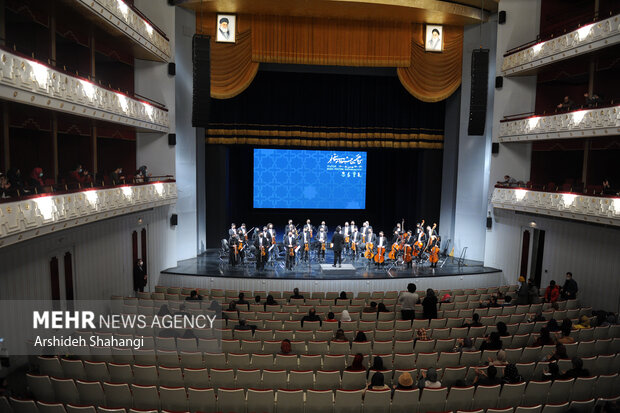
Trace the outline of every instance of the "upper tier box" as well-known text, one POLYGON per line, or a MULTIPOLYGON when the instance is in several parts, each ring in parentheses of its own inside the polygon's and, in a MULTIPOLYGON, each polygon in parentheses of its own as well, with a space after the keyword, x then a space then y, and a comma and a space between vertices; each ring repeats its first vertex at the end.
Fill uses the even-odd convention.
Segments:
POLYGON ((100 86, 86 79, 71 75, 10 51, 0 49, 0 98, 6 100, 45 108, 84 117, 131 126, 139 130, 146 131, 169 132, 169 117, 167 109, 155 105, 100 86))
POLYGON ((504 76, 519 75, 528 75, 536 73, 541 68, 551 64, 615 45, 620 43, 620 15, 616 15, 609 18, 585 26, 556 38, 546 41, 537 43, 504 56, 501 70, 504 76))
POLYGON ((83 13, 85 17, 105 30, 128 39, 133 46, 133 52, 136 58, 165 62, 172 61, 170 41, 163 31, 156 26, 136 8, 127 4, 122 0, 72 0, 71 2, 76 3, 75 9, 83 13))

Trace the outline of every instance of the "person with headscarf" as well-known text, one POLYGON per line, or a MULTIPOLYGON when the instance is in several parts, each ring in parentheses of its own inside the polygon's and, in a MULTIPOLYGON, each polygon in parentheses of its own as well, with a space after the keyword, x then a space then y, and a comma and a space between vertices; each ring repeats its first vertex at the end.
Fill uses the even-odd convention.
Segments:
POLYGON ((70 183, 86 184, 91 182, 92 178, 87 170, 84 170, 83 166, 78 163, 73 170, 70 171, 67 178, 67 182, 70 183))
POLYGON ((502 348, 502 341, 498 332, 492 332, 480 346, 479 350, 481 351, 488 350, 501 350, 502 348))
POLYGON ((337 329, 337 330, 334 337, 331 341, 340 342, 347 342, 349 341, 345 334, 343 329, 337 329))
POLYGON ((18 168, 12 168, 7 171, 7 179, 10 184, 12 189, 20 194, 24 194, 24 185, 23 180, 21 174, 21 170, 18 168))
POLYGON ((504 370, 504 374, 502 380, 503 384, 513 384, 520 383, 524 381, 522 376, 520 375, 516 366, 514 363, 509 363, 504 370))
POLYGON ((385 383, 385 379, 383 373, 379 372, 375 372, 371 378, 371 380, 367 387, 362 393, 362 397, 363 399, 365 395, 367 390, 389 390, 389 388, 385 383))
POLYGON ((365 371, 366 369, 363 365, 363 356, 361 353, 357 353, 354 357, 352 364, 345 369, 347 371, 365 371))
POLYGON ((31 172, 28 183, 30 187, 34 189, 36 193, 40 193, 44 192, 44 183, 43 178, 44 174, 43 173, 43 169, 39 167, 35 167, 31 172))
POLYGON ((292 349, 290 340, 288 339, 284 339, 283 341, 282 339, 281 345, 280 354, 287 355, 287 354, 291 354, 292 349))
POLYGON ((385 370, 382 357, 378 356, 374 356, 372 366, 368 368, 367 375, 367 379, 369 376, 371 371, 375 371, 376 372, 385 370))
POLYGON ((423 318, 428 319, 437 319, 437 298, 433 289, 429 288, 423 301, 422 300, 423 312, 423 318))
POLYGON ((366 336, 364 332, 362 331, 358 331, 353 341, 356 342, 364 342, 368 341, 366 336))
POLYGON ((349 311, 345 309, 345 310, 342 311, 340 319, 341 322, 347 322, 352 321, 349 311))
POLYGON ((428 388, 441 388, 441 383, 438 379, 437 372, 435 368, 430 368, 426 371, 422 370, 420 379, 417 386, 421 389, 428 388))
POLYGON ((542 327, 540 331, 540 335, 539 336, 534 342, 532 345, 534 347, 549 345, 553 345, 556 343, 555 342, 551 336, 550 333, 549 329, 546 327, 542 327))
POLYGON ((264 304, 264 311, 268 311, 266 307, 269 305, 273 306, 274 305, 278 305, 277 301, 274 298, 272 294, 268 295, 264 304))

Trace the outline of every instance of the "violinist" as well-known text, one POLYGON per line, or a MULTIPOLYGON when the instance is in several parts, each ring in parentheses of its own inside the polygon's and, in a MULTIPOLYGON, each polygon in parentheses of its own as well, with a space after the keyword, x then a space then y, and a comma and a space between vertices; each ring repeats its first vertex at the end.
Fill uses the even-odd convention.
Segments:
POLYGON ((344 226, 342 230, 344 239, 344 245, 345 251, 347 254, 350 248, 351 236, 351 229, 349 225, 349 222, 345 222, 344 226))
POLYGON ((270 254, 274 262, 277 258, 276 234, 276 230, 274 228, 272 223, 269 223, 268 226, 267 233, 267 237, 272 247, 270 247, 270 254))
POLYGON ((351 232, 352 234, 355 229, 355 231, 359 229, 358 228, 355 223, 355 221, 351 220, 350 224, 351 232))
POLYGON ((239 229, 240 233, 241 231, 242 236, 239 237, 242 238, 247 242, 248 238, 248 236, 247 231, 245 223, 242 223, 240 228, 239 229))
POLYGON ((256 248, 256 267, 257 271, 263 271, 268 258, 267 251, 270 245, 270 243, 265 235, 264 231, 260 231, 254 243, 254 247, 256 248))
POLYGON ((376 240, 376 248, 377 252, 375 258, 376 267, 380 267, 384 265, 384 258, 386 249, 388 242, 387 238, 384 236, 384 232, 380 230, 379 236, 376 240))
POLYGON ((294 235, 297 236, 297 229, 295 225, 293 224, 293 220, 289 218, 287 226, 285 228, 285 233, 292 232, 293 232, 294 235))
POLYGON ((302 251, 302 260, 307 262, 309 257, 310 246, 311 238, 311 233, 306 226, 303 228, 303 232, 301 238, 303 248, 302 251))
POLYGON ((356 226, 352 231, 350 245, 352 256, 352 260, 355 261, 359 252, 360 246, 362 243, 362 237, 361 233, 357 230, 356 226))
POLYGON ((325 228, 320 227, 319 230, 317 237, 319 251, 318 252, 318 257, 320 262, 322 262, 321 260, 325 261, 325 255, 327 239, 327 232, 323 229, 325 228))
POLYGON ((328 232, 328 228, 325 222, 326 221, 321 221, 321 223, 318 228, 319 232, 322 228, 327 235, 328 232))
POLYGON ((313 227, 311 224, 311 223, 310 219, 307 219, 306 223, 303 228, 303 231, 307 231, 309 234, 310 238, 313 238, 313 227))
POLYGON ((228 242, 229 246, 229 263, 232 267, 236 266, 239 261, 239 252, 238 248, 239 244, 239 239, 236 233, 232 233, 230 237, 228 242))
POLYGON ((286 248, 286 269, 292 270, 295 263, 295 248, 297 244, 296 236, 295 238, 293 231, 289 231, 287 235, 284 238, 283 243, 286 248))
POLYGON ((231 223, 231 226, 229 230, 228 229, 229 238, 233 236, 231 235, 236 235, 237 232, 236 225, 235 223, 231 223))
POLYGON ((238 251, 238 258, 237 263, 243 264, 245 256, 247 243, 246 235, 243 231, 241 226, 239 229, 237 233, 238 251))

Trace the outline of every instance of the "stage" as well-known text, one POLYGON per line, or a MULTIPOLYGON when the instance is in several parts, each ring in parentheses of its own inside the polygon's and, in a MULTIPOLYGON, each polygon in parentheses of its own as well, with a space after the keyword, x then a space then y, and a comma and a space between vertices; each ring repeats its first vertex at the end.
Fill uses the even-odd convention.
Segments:
POLYGON ((331 251, 327 251, 325 263, 318 263, 316 256, 312 256, 310 262, 298 261, 292 271, 286 270, 284 261, 281 257, 277 261, 268 263, 263 271, 258 272, 254 261, 233 267, 230 266, 224 256, 220 259, 219 250, 210 250, 198 257, 178 262, 177 266, 162 271, 158 281, 158 285, 187 287, 255 290, 289 290, 295 287, 302 288, 306 291, 325 290, 333 291, 337 290, 358 291, 368 290, 371 281, 375 290, 403 290, 408 282, 415 282, 419 288, 472 288, 488 286, 497 286, 505 284, 503 273, 500 269, 483 266, 481 262, 466 260, 459 265, 458 257, 441 257, 436 269, 430 267, 429 263, 413 264, 413 268, 406 269, 404 265, 392 265, 387 263, 380 269, 373 264, 368 264, 367 260, 358 258, 354 263, 348 256, 343 260, 342 267, 332 267, 333 256, 331 251))

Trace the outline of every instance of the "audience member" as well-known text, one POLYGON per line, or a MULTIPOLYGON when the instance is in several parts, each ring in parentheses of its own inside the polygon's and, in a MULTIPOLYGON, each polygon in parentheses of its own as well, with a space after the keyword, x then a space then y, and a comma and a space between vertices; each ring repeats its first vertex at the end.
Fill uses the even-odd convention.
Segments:
POLYGON ((571 110, 574 106, 574 102, 567 96, 565 96, 563 100, 560 104, 556 105, 558 106, 556 107, 562 111, 567 112, 571 110))
POLYGON ((563 345, 567 344, 571 344, 575 342, 574 338, 570 336, 572 328, 572 324, 569 319, 569 323, 563 324, 562 323, 561 336, 557 338, 557 342, 563 344, 563 345))
POLYGON ((267 306, 278 305, 277 301, 274 299, 273 295, 268 295, 264 304, 264 311, 267 311, 267 306))
POLYGON ((481 343, 479 350, 481 351, 488 350, 501 350, 502 348, 502 341, 500 338, 500 334, 497 332, 492 332, 485 340, 485 341, 481 343))
POLYGON ((547 345, 554 345, 555 343, 552 337, 551 337, 549 329, 546 327, 542 327, 544 328, 541 328, 539 337, 536 339, 532 345, 533 346, 535 347, 547 345))
POLYGON ((414 382, 412 377, 410 373, 405 371, 398 377, 397 384, 393 386, 395 390, 410 390, 414 389, 414 382))
POLYGON ((13 190, 21 195, 30 192, 24 189, 24 183, 22 177, 20 168, 12 168, 7 171, 7 178, 10 185, 13 190))
POLYGON ((291 354, 292 350, 291 343, 289 339, 283 339, 281 343, 280 354, 287 355, 287 354, 291 354))
POLYGON ((351 365, 346 368, 347 371, 365 371, 366 369, 363 365, 363 356, 361 353, 357 353, 354 357, 354 358, 351 365))
POLYGON ((542 375, 542 380, 547 381, 549 380, 554 381, 560 378, 561 377, 559 367, 557 363, 556 362, 553 362, 549 363, 547 371, 544 371, 542 375))
POLYGON ((313 308, 311 308, 306 316, 302 317, 301 322, 301 327, 303 327, 305 322, 307 321, 312 322, 318 321, 320 326, 322 326, 322 321, 320 317, 316 314, 316 310, 313 308))
POLYGON ((222 310, 222 308, 220 304, 217 300, 212 300, 210 305, 208 309, 209 310, 217 312, 221 312, 222 310))
POLYGON ((438 380, 436 368, 430 368, 426 371, 422 370, 420 379, 417 386, 421 389, 428 388, 440 388, 442 383, 438 380))
POLYGON ((582 315, 579 320, 580 321, 579 323, 574 325, 573 328, 578 330, 581 329, 586 329, 591 328, 590 321, 589 317, 585 315, 582 315))
POLYGON ((505 175, 503 181, 498 181, 497 183, 501 185, 510 186, 516 186, 518 181, 514 178, 508 175, 505 175))
POLYGON ((375 372, 371 377, 371 381, 364 392, 363 391, 362 397, 364 397, 367 390, 385 390, 390 388, 386 385, 385 385, 383 373, 379 372, 375 372))
POLYGON ((28 185, 34 189, 36 193, 40 193, 44 192, 44 187, 45 185, 43 179, 44 174, 43 173, 43 169, 39 167, 35 167, 31 172, 28 182, 28 185))
POLYGON ((260 304, 261 302, 261 297, 260 295, 256 295, 254 298, 255 302, 255 304, 260 304))
POLYGON ((366 336, 364 332, 362 331, 358 331, 353 341, 356 342, 364 342, 368 341, 366 336))
POLYGON ((496 295, 492 295, 489 299, 488 301, 480 301, 480 308, 487 308, 496 307, 500 307, 500 305, 498 302, 498 298, 496 295))
POLYGON ((507 325, 502 321, 500 321, 496 324, 496 328, 498 333, 500 337, 505 337, 510 336, 510 333, 508 331, 507 325))
POLYGON ((583 360, 579 357, 576 356, 572 358, 572 368, 562 374, 562 379, 569 379, 581 377, 589 377, 590 375, 589 371, 583 368, 583 360))
POLYGON ((427 341, 431 339, 428 336, 427 329, 423 328, 420 328, 415 330, 416 334, 416 341, 427 341))
POLYGON ((477 367, 475 367, 476 376, 475 377, 473 383, 475 386, 482 385, 489 386, 494 385, 501 384, 501 380, 497 376, 497 369, 493 364, 487 367, 486 371, 477 367))
POLYGON ((300 294, 299 295, 299 290, 298 288, 294 288, 293 293, 294 294, 290 296, 289 300, 292 299, 304 299, 304 296, 300 294))
POLYGON ((92 182, 92 178, 87 170, 84 170, 81 164, 77 164, 75 168, 69 172, 67 179, 67 183, 75 183, 84 184, 92 182))
POLYGON ((339 342, 347 342, 349 341, 345 334, 343 329, 338 329, 335 334, 334 339, 333 337, 332 341, 339 342))
POLYGON ((389 311, 384 303, 380 303, 378 304, 377 313, 388 313, 389 311))
POLYGON ((548 354, 547 360, 550 361, 556 361, 570 358, 568 357, 566 348, 563 343, 559 342, 557 342, 555 347, 554 352, 549 355, 548 354))
POLYGON ((463 338, 458 338, 456 342, 456 346, 454 347, 453 352, 474 351, 476 351, 473 342, 470 337, 467 337, 463 338))
POLYGON ((549 286, 546 288, 544 296, 544 301, 548 303, 555 303, 558 299, 560 295, 560 290, 559 286, 557 286, 555 281, 551 279, 549 286))
POLYGON ((504 366, 508 363, 507 362, 506 356, 507 357, 505 350, 502 349, 497 352, 496 359, 494 359, 491 357, 489 357, 489 365, 498 366, 504 366))
MULTIPOLYGON (((345 291, 341 291, 341 292, 338 298, 335 299, 335 304, 339 304, 338 301, 341 300, 347 300, 347 295, 345 291)), ((344 304, 342 301, 340 303, 341 305, 344 304)))
POLYGON ((110 178, 112 186, 113 185, 118 185, 124 181, 125 177, 122 170, 122 167, 118 166, 110 173, 110 178))
POLYGON ((554 318, 553 318, 548 321, 546 325, 550 332, 556 332, 560 331, 560 327, 557 322, 554 318))
POLYGON ((248 306, 247 307, 249 312, 250 307, 250 303, 246 300, 245 299, 245 295, 242 291, 238 296, 238 300, 236 302, 236 306, 239 307, 242 305, 248 306))
POLYGON ((369 306, 365 307, 362 312, 365 313, 376 313, 377 311, 377 304, 375 301, 371 301, 373 302, 370 302, 369 306))
POLYGON ((561 290, 561 299, 564 300, 576 299, 576 296, 578 291, 578 287, 577 283, 573 278, 572 272, 566 272, 566 280, 561 290))
POLYGON ((383 362, 383 359, 379 356, 374 356, 372 366, 368 368, 367 375, 367 379, 369 376, 371 371, 381 371, 385 370, 383 362))
POLYGON ((350 315, 348 310, 343 310, 340 317, 340 321, 343 322, 347 322, 352 321, 352 319, 350 315))
POLYGON ((234 326, 234 330, 251 330, 253 334, 254 330, 255 332, 256 326, 256 325, 251 324, 247 324, 247 321, 244 319, 240 319, 237 325, 234 326))
POLYGON ((148 171, 146 165, 143 165, 139 167, 139 168, 136 172, 135 177, 135 181, 138 183, 148 183, 150 179, 151 175, 148 171))
POLYGON ((504 374, 502 379, 502 383, 507 384, 513 384, 520 383, 524 381, 522 376, 520 375, 516 366, 514 363, 509 363, 504 370, 504 374))
POLYGON ((587 91, 585 94, 584 92, 585 107, 589 108, 593 108, 598 106, 600 104, 601 100, 599 96, 595 93, 591 93, 593 94, 591 96, 587 91))
POLYGON ((450 303, 452 299, 452 298, 449 293, 447 293, 441 298, 440 303, 450 303))
POLYGON ((535 285, 535 281, 533 278, 529 278, 527 283, 528 293, 527 304, 534 304, 538 303, 539 297, 539 290, 537 286, 535 285))
POLYGON ((4 174, 0 172, 0 197, 3 198, 9 198, 17 195, 16 194, 16 193, 8 179, 4 174))
POLYGON ((336 320, 335 315, 334 313, 330 311, 327 315, 325 321, 326 322, 338 322, 338 320, 336 320))
POLYGON ((478 313, 474 313, 472 316, 472 321, 469 323, 465 323, 461 326, 464 327, 481 327, 482 325, 480 322, 480 317, 478 313))
POLYGON ((204 298, 200 295, 199 295, 197 290, 192 290, 189 297, 186 297, 186 301, 202 301, 203 299, 204 298))
POLYGON ((423 310, 423 318, 428 319, 437 319, 437 304, 438 300, 433 289, 429 288, 426 292, 426 296, 422 302, 423 310))
POLYGON ((512 296, 508 295, 507 295, 504 300, 504 302, 502 305, 502 307, 506 307, 513 306, 516 304, 512 301, 512 296))
POLYGON ((148 277, 144 264, 143 259, 139 258, 136 263, 133 270, 133 285, 134 285, 133 289, 137 296, 137 292, 144 292, 144 287, 146 286, 148 277))
POLYGON ((605 195, 615 195, 619 192, 618 191, 612 188, 610 184, 609 179, 605 178, 602 183, 602 194, 605 195))
POLYGON ((413 320, 415 317, 415 306, 419 301, 419 297, 417 293, 415 293, 416 289, 416 285, 410 282, 407 286, 407 291, 401 293, 398 299, 398 302, 401 306, 401 315, 403 320, 413 320))

